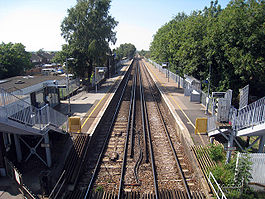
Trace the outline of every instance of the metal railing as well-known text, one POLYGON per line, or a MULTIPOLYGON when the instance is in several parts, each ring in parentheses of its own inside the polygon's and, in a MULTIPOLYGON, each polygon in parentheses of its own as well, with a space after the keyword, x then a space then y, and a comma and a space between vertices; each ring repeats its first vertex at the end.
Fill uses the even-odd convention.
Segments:
POLYGON ((235 123, 235 127, 237 131, 245 128, 260 124, 265 122, 265 97, 263 97, 255 102, 243 108, 238 110, 238 112, 237 117, 233 120, 235 123))
POLYGON ((207 122, 207 131, 208 133, 217 129, 217 124, 216 126, 217 118, 214 114, 213 116, 208 117, 207 122))
POLYGON ((220 199, 227 199, 225 195, 220 186, 211 172, 209 174, 208 181, 217 198, 220 199))
POLYGON ((22 174, 21 174, 11 161, 4 157, 7 173, 7 175, 10 179, 14 181, 16 186, 18 186, 19 190, 23 193, 24 197, 30 199, 38 199, 38 197, 30 191, 30 190, 23 182, 22 174))
MULTIPOLYGON (((71 94, 80 87, 80 83, 79 79, 72 79, 74 80, 70 80, 69 83, 69 94, 71 94)), ((59 88, 59 95, 60 99, 64 99, 67 95, 68 97, 68 91, 67 87, 65 88, 59 88)), ((64 85, 68 86, 67 85, 67 81, 68 80, 64 79, 60 81, 59 84, 64 85)))
MULTIPOLYGON (((229 114, 229 121, 231 121, 234 130, 239 130, 256 125, 260 124, 265 122, 265 97, 263 97, 255 102, 239 110, 236 109, 232 107, 229 114)), ((197 90, 200 94, 201 92, 201 99, 200 101, 205 107, 207 103, 206 101, 208 95, 202 91, 197 89, 188 83, 185 79, 174 73, 165 68, 153 61, 149 59, 147 60, 161 72, 165 74, 169 74, 169 76, 171 79, 176 81, 180 87, 184 88, 188 88, 190 90, 197 90)), ((209 126, 208 126, 210 130, 214 130, 216 129, 216 125, 214 125, 215 119, 216 118, 209 117, 208 120, 209 126)), ((210 97, 208 106, 209 104, 208 110, 212 109, 213 102, 211 98, 210 97)))
POLYGON ((4 89, 0 88, 0 117, 5 120, 10 119, 22 124, 24 124, 33 128, 38 129, 41 131, 48 127, 48 125, 53 124, 53 126, 57 127, 58 128, 63 128, 63 123, 67 122, 67 116, 64 115, 48 106, 48 104, 47 104, 41 108, 37 108, 33 106, 26 101, 22 99, 21 99, 16 96, 5 91, 4 89))

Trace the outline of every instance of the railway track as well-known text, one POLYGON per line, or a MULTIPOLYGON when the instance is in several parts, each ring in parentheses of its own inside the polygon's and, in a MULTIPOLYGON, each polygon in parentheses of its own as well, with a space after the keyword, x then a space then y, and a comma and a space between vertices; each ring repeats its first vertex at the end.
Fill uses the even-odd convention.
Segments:
POLYGON ((68 180, 74 186, 65 192, 64 198, 199 198, 204 198, 199 183, 194 177, 192 168, 187 157, 185 156, 183 146, 176 135, 176 131, 174 127, 166 116, 167 112, 161 102, 161 96, 145 66, 140 60, 136 59, 133 62, 123 80, 94 134, 90 139, 86 138, 81 139, 83 144, 76 144, 81 151, 76 150, 81 158, 75 161, 79 161, 81 166, 69 175, 68 180))

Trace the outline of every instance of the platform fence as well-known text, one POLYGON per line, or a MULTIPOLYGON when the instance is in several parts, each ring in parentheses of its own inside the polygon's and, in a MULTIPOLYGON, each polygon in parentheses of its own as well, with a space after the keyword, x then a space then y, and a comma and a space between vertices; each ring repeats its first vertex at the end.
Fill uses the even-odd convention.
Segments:
POLYGON ((38 197, 34 194, 32 192, 23 182, 23 180, 22 175, 10 160, 8 160, 5 156, 5 163, 6 167, 7 175, 10 179, 14 181, 25 198, 32 199, 38 199, 38 197))

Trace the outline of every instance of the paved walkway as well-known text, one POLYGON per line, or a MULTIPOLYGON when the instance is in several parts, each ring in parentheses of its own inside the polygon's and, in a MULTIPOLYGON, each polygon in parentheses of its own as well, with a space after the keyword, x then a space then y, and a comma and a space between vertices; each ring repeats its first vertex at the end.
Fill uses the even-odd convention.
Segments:
POLYGON ((145 64, 148 68, 160 89, 167 97, 168 99, 171 103, 174 108, 174 110, 181 119, 184 124, 188 130, 190 134, 191 138, 195 145, 204 145, 209 143, 209 140, 207 135, 206 134, 202 135, 198 135, 194 133, 195 131, 195 126, 196 118, 199 117, 206 117, 205 112, 205 108, 202 104, 198 103, 190 102, 190 97, 186 96, 184 96, 184 89, 182 88, 178 88, 177 84, 174 80, 166 78, 165 74, 159 71, 160 70, 154 67, 151 63, 144 61, 145 64))

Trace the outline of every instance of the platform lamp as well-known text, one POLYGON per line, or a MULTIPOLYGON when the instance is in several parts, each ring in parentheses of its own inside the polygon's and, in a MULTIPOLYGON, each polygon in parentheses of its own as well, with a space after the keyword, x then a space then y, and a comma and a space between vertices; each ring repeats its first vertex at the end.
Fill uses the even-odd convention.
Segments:
POLYGON ((206 107, 205 114, 208 115, 209 101, 210 94, 210 90, 211 76, 211 63, 209 66, 209 72, 207 80, 208 82, 207 96, 206 99, 206 107))
POLYGON ((66 58, 66 69, 67 81, 67 85, 68 99, 68 113, 67 111, 68 118, 71 114, 71 110, 70 97, 69 82, 69 78, 68 71, 69 73, 68 68, 68 61, 71 61, 75 59, 73 58, 66 58))

